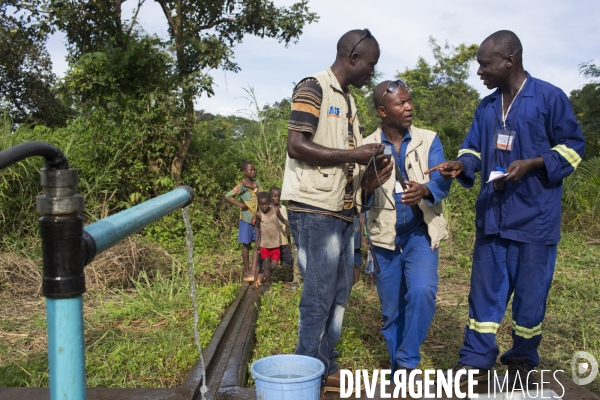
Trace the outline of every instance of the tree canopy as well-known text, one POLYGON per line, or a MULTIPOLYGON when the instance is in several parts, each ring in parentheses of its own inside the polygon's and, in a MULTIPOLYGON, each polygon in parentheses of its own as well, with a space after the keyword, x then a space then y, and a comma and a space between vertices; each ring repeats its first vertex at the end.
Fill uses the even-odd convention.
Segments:
MULTIPOLYGON (((287 46, 291 42, 296 42, 301 34, 305 25, 317 21, 318 17, 307 8, 308 0, 303 0, 288 7, 276 7, 272 1, 256 0, 221 0, 217 1, 205 0, 155 0, 160 4, 169 24, 170 44, 174 46, 177 63, 177 70, 185 109, 191 124, 193 117, 193 98, 205 92, 209 95, 213 93, 212 89, 213 81, 208 71, 218 68, 235 72, 241 68, 234 61, 233 47, 236 43, 240 43, 247 34, 263 37, 275 38, 287 46)), ((178 181, 191 140, 191 131, 189 127, 183 130, 183 137, 172 164, 171 173, 178 181)))
POLYGON ((56 126, 64 123, 66 110, 62 107, 56 96, 54 88, 56 78, 52 71, 52 66, 49 54, 45 48, 46 34, 26 16, 12 13, 8 2, 4 2, 0 7, 0 61, 0 107, 8 113, 14 123, 39 123, 49 126, 56 126))
POLYGON ((573 110, 580 124, 586 140, 585 158, 597 157, 600 153, 600 78, 600 68, 590 62, 580 64, 580 73, 592 81, 579 89, 573 90, 570 95, 570 98, 573 110))
MULTIPOLYGON (((270 0, 155 0, 161 7, 168 25, 169 38, 165 41, 155 40, 151 45, 174 58, 169 68, 162 68, 165 76, 152 79, 166 82, 172 75, 174 88, 170 89, 171 94, 177 97, 183 117, 177 131, 177 149, 169 160, 171 173, 176 183, 180 180, 184 162, 190 146, 196 115, 194 111, 194 99, 202 94, 213 95, 212 70, 219 69, 236 72, 241 68, 234 60, 234 45, 241 43, 246 35, 273 38, 287 46, 298 41, 305 25, 318 21, 318 16, 307 8, 308 0, 302 0, 287 7, 278 7, 270 0)), ((102 94, 118 86, 124 97, 139 92, 141 79, 133 79, 133 85, 127 82, 131 74, 124 68, 112 67, 110 59, 136 71, 136 60, 131 58, 141 50, 137 44, 143 36, 136 31, 138 13, 147 0, 138 0, 131 20, 123 21, 122 8, 126 0, 27 0, 16 2, 11 0, 12 8, 34 22, 40 31, 62 30, 67 36, 71 68, 69 84, 72 88, 77 81, 78 68, 96 69, 96 76, 105 76, 103 80, 109 87, 101 88, 102 94), (91 60, 97 60, 106 68, 99 72, 91 60)), ((86 104, 103 108, 103 102, 90 103, 94 98, 104 100, 104 95, 96 95, 85 82, 79 81, 84 89, 79 97, 76 90, 70 90, 70 100, 74 103, 86 104)), ((144 57, 145 64, 152 61, 144 57)), ((96 81, 95 88, 100 88, 96 81)))

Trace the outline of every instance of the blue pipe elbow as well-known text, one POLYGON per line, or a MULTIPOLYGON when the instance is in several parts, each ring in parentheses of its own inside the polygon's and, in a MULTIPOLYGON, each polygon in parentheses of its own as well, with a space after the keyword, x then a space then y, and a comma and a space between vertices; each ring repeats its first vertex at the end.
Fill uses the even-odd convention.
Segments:
POLYGON ((84 227, 84 244, 86 248, 85 264, 91 262, 95 256, 110 248, 122 240, 163 217, 176 209, 185 207, 192 203, 194 199, 194 193, 192 187, 181 185, 172 191, 142 203, 84 227))

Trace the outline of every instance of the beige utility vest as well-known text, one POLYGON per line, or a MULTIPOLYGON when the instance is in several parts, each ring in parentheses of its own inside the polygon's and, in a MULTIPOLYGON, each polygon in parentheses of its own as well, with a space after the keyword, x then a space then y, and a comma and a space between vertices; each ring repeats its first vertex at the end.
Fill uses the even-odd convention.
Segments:
MULTIPOLYGON (((391 205, 384 195, 384 190, 390 200, 394 201, 393 192, 395 188, 396 174, 394 167, 391 177, 380 187, 374 191, 373 205, 369 211, 368 225, 370 237, 374 245, 391 250, 395 250, 396 224, 396 210, 391 210, 391 205)), ((409 129, 411 140, 407 148, 405 160, 405 169, 408 175, 408 180, 424 184, 430 180, 430 176, 423 173, 428 169, 428 158, 431 145, 436 135, 435 132, 411 126, 409 129)), ((428 233, 431 239, 431 249, 433 250, 439 246, 440 241, 449 236, 446 227, 447 223, 442 214, 442 207, 441 202, 430 207, 422 199, 418 205, 423 212, 424 220, 428 228, 428 233)), ((364 144, 381 143, 381 126, 374 133, 364 139, 364 144)))
MULTIPOLYGON (((331 211, 339 211, 343 210, 345 187, 347 183, 348 164, 344 163, 333 166, 320 166, 290 158, 288 153, 286 163, 282 188, 281 200, 292 200, 331 211)), ((349 149, 348 138, 348 104, 344 93, 331 69, 329 67, 324 71, 310 76, 318 81, 322 89, 323 93, 317 130, 311 139, 315 143, 329 148, 340 149, 349 149)), ((353 97, 349 95, 353 118, 353 130, 356 148, 362 144, 362 139, 356 114, 356 107, 353 97)), ((358 174, 358 168, 354 168, 354 174, 358 174)))

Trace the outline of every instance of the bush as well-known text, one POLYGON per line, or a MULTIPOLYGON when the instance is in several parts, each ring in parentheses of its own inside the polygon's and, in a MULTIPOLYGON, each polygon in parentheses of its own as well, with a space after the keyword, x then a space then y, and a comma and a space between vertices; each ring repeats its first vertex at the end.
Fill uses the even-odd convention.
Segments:
POLYGON ((568 226, 587 231, 591 233, 600 231, 600 157, 596 157, 588 160, 582 161, 574 173, 565 179, 563 185, 563 220, 568 226))

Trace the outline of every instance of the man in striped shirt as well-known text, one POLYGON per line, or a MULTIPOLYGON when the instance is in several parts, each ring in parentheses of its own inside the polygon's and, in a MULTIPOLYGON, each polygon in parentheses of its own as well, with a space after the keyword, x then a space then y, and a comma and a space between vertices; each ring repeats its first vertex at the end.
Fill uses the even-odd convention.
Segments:
MULTIPOLYGON (((304 283, 300 307, 299 329, 296 353, 317 358, 325 364, 324 390, 340 391, 339 369, 336 360, 339 355, 334 348, 340 336, 345 307, 348 302, 353 281, 353 223, 355 212, 354 194, 358 186, 358 164, 366 165, 373 160, 372 165, 376 165, 382 184, 390 177, 392 165, 383 155, 383 146, 376 144, 361 146, 362 140, 354 100, 348 90, 349 85, 359 88, 369 83, 380 55, 378 44, 369 29, 348 31, 338 42, 336 59, 332 66, 300 81, 293 93, 287 145, 288 152, 281 199, 289 201, 288 216, 294 240, 298 247, 298 263, 304 283)), ((368 182, 378 182, 375 178, 368 182)))

